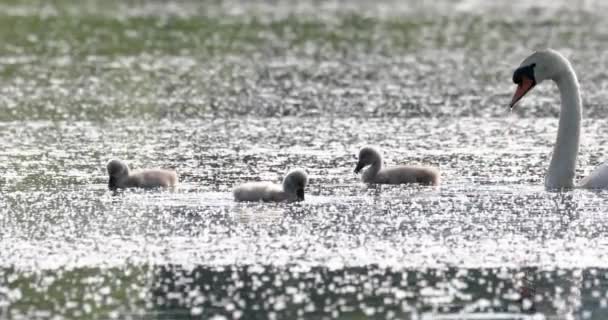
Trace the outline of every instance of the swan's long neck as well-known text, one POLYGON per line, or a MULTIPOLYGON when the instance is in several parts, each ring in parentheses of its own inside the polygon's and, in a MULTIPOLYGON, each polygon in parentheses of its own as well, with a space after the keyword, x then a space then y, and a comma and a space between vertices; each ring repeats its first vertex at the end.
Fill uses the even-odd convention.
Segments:
POLYGON ((377 176, 378 173, 382 168, 383 159, 379 156, 376 161, 371 164, 369 168, 364 171, 363 176, 363 180, 367 182, 368 181, 373 181, 376 176, 377 176))
POLYGON ((561 106, 557 139, 554 148, 550 164, 545 181, 545 187, 548 189, 568 189, 574 187, 574 177, 580 137, 580 130, 582 115, 581 101, 578 82, 576 75, 568 63, 566 70, 558 78, 554 79, 560 91, 561 102, 561 106))

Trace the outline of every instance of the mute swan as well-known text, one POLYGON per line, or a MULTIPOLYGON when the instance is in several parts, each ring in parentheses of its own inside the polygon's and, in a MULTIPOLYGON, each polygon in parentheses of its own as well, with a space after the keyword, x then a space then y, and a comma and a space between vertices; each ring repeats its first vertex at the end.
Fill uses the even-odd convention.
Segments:
POLYGON ((374 148, 368 146, 361 149, 359 153, 358 162, 354 172, 359 173, 365 167, 370 165, 370 168, 364 171, 362 175, 362 181, 366 183, 381 184, 399 184, 418 183, 426 185, 439 185, 440 181, 440 174, 437 168, 417 166, 399 166, 388 168, 383 168, 383 163, 381 153, 374 148))
MULTIPOLYGON (((524 60, 514 72, 513 81, 518 86, 510 104, 511 110, 521 98, 536 85, 547 79, 553 80, 557 85, 560 93, 561 105, 557 138, 548 170, 545 179, 545 188, 550 190, 555 189, 570 189, 574 187, 575 167, 579 145, 582 114, 582 106, 577 77, 569 61, 557 51, 550 49, 535 52, 524 60)), ((587 177, 582 180, 578 187, 592 189, 608 189, 608 165, 603 164, 598 167, 587 177)))
POLYGON ((172 170, 155 169, 137 170, 131 173, 127 164, 120 160, 110 160, 107 165, 107 169, 109 176, 109 190, 115 190, 119 188, 144 188, 169 187, 177 185, 178 179, 176 172, 172 170))
POLYGON ((235 188, 233 192, 236 201, 253 201, 276 202, 286 201, 290 202, 295 201, 304 201, 304 191, 308 181, 307 173, 301 169, 294 169, 285 176, 282 186, 268 182, 252 182, 243 184, 235 188))

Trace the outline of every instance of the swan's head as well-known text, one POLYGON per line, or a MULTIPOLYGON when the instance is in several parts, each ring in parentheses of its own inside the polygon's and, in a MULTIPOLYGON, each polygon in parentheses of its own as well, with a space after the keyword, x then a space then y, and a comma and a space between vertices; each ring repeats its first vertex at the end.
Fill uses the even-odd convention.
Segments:
POLYGON ((517 69, 513 72, 513 82, 518 85, 514 94, 510 106, 511 108, 528 92, 536 85, 547 79, 556 80, 566 71, 570 68, 570 64, 567 59, 558 52, 552 49, 546 49, 535 52, 526 58, 517 69))
POLYGON ((354 171, 356 173, 358 173, 365 167, 381 161, 381 156, 379 151, 372 147, 367 146, 360 149, 358 157, 358 162, 354 171))
POLYGON ((306 186, 308 182, 308 178, 307 174, 304 170, 300 169, 295 169, 288 172, 284 179, 283 184, 284 191, 290 194, 296 194, 296 201, 303 201, 305 197, 304 192, 306 186))

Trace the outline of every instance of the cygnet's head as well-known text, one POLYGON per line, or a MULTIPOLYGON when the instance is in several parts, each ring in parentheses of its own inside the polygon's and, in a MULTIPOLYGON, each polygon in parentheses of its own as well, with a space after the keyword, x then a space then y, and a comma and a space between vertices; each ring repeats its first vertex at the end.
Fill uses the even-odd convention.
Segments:
POLYGON ((358 157, 358 162, 354 171, 355 173, 359 173, 364 167, 383 161, 379 151, 372 147, 367 146, 360 149, 358 157))
POLYGON ((304 196, 304 191, 306 186, 308 182, 308 178, 307 174, 304 170, 300 169, 294 169, 290 171, 285 177, 283 183, 283 187, 284 191, 290 194, 295 194, 297 201, 303 201, 305 197, 304 196))
POLYGON ((555 50, 549 49, 545 49, 533 53, 525 59, 513 73, 513 82, 518 86, 510 104, 511 108, 529 91, 538 84, 547 79, 558 80, 560 76, 572 69, 570 62, 565 57, 555 50))
POLYGON ((129 174, 129 168, 127 164, 123 161, 114 159, 109 161, 107 165, 107 169, 109 176, 114 177, 121 177, 129 174))
POLYGON ((114 159, 109 161, 107 165, 107 169, 109 176, 109 189, 116 189, 118 180, 121 178, 129 175, 129 167, 124 161, 114 159))

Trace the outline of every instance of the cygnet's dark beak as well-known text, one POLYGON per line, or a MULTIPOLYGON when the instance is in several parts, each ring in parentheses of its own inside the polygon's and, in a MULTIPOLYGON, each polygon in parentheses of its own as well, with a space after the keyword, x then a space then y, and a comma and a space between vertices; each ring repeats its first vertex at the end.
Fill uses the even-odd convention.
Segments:
POLYGON ((111 176, 110 175, 108 184, 109 190, 116 190, 117 188, 117 179, 113 176, 111 176))
POLYGON ((296 196, 298 201, 304 201, 305 199, 304 193, 304 189, 302 187, 301 189, 297 189, 296 192, 296 196))
POLYGON ((365 166, 365 164, 359 161, 357 164, 356 169, 355 167, 354 173, 358 174, 365 166))
POLYGON ((528 92, 536 85, 536 82, 534 74, 534 70, 535 64, 530 65, 521 67, 515 70, 513 76, 513 82, 518 85, 516 91, 513 96, 510 105, 511 110, 517 102, 528 92))

